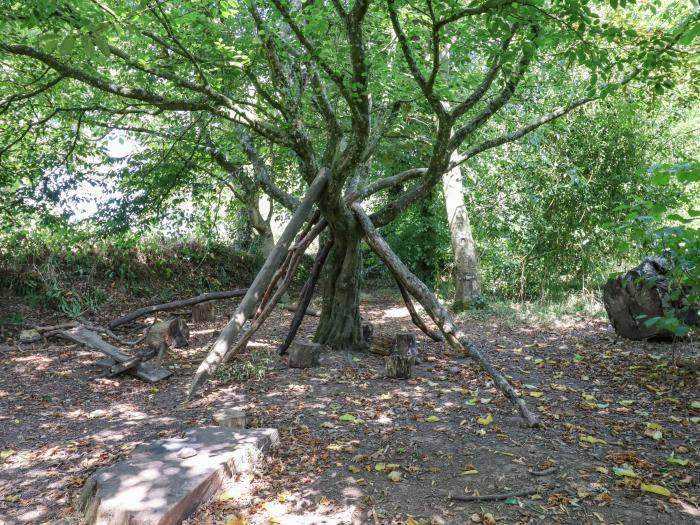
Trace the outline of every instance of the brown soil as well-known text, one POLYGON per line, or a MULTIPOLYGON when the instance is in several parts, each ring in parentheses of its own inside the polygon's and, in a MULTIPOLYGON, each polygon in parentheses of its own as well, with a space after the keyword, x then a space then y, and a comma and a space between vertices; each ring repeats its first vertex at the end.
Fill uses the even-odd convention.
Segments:
MULTIPOLYGON (((282 341, 292 314, 278 309, 250 345, 254 365, 243 360, 228 367, 224 378, 209 386, 194 403, 184 404, 186 387, 215 330, 221 328, 233 303, 220 303, 216 322, 191 326, 191 345, 170 355, 173 378, 152 386, 129 376, 98 380, 97 353, 57 340, 20 348, 12 338, 0 346, 0 450, 5 458, 0 460, 0 524, 31 523, 80 523, 70 504, 89 474, 128 455, 136 444, 211 423, 211 413, 227 406, 246 410, 252 427, 278 427, 282 437, 282 448, 267 458, 259 472, 232 480, 222 493, 188 520, 188 524, 315 524, 368 523, 372 524, 557 523, 697 523, 700 518, 700 432, 698 374, 673 367, 671 351, 686 351, 690 345, 675 346, 617 340, 604 321, 579 321, 564 327, 548 328, 495 319, 469 320, 464 328, 509 377, 542 419, 543 429, 525 429, 515 410, 471 360, 418 334, 425 362, 417 367, 413 381, 388 380, 383 377, 383 358, 370 354, 324 353, 319 369, 291 370, 275 354, 276 345, 282 341), (501 501, 463 502, 449 500, 447 496, 503 493, 538 488, 540 493, 501 501), (641 490, 641 483, 666 487, 672 496, 660 496, 641 490), (617 476, 614 469, 630 468, 636 477, 617 476), (338 419, 345 413, 357 418, 352 423, 338 419), (401 474, 398 482, 388 478, 391 470, 401 474), (672 455, 688 464, 668 463, 672 455)), ((397 298, 375 296, 363 306, 363 314, 381 335, 415 329, 397 298)), ((49 324, 57 320, 43 313, 24 311, 28 324, 49 324)), ((298 337, 310 336, 318 319, 307 318, 298 337)), ((120 314, 132 306, 122 304, 120 314)))

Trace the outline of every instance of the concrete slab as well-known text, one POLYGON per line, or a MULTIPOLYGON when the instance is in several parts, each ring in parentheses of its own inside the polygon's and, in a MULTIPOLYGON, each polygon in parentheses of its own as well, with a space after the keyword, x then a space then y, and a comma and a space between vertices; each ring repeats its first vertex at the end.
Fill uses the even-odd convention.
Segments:
POLYGON ((250 470, 259 460, 263 452, 279 444, 279 436, 276 429, 237 429, 221 427, 207 427, 191 430, 184 438, 161 440, 138 446, 129 459, 98 471, 85 483, 76 506, 90 524, 109 525, 167 525, 180 523, 218 490, 224 480, 234 474, 250 470))

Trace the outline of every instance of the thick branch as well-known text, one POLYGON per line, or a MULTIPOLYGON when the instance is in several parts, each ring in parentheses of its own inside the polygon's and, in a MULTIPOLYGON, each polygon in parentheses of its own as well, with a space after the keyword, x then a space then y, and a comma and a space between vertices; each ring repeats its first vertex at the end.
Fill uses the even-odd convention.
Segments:
POLYGON ((535 426, 539 424, 537 417, 529 410, 523 400, 518 397, 514 389, 501 373, 493 367, 480 350, 468 340, 467 336, 455 324, 449 313, 439 302, 423 282, 418 279, 403 263, 375 229, 372 223, 360 205, 356 203, 351 206, 353 211, 365 233, 366 242, 387 266, 397 279, 405 286, 409 293, 417 299, 431 316, 442 332, 450 345, 474 358, 482 368, 486 372, 492 377, 496 385, 517 407, 530 426, 535 426))
POLYGON ((224 328, 199 367, 191 384, 188 395, 188 399, 192 398, 196 393, 216 371, 221 363, 225 362, 229 355, 233 341, 244 324, 254 313, 263 293, 267 288, 275 272, 285 257, 296 234, 308 219, 311 209, 326 186, 330 177, 330 171, 323 167, 314 181, 309 187, 302 201, 290 220, 280 238, 251 285, 228 324, 224 328))

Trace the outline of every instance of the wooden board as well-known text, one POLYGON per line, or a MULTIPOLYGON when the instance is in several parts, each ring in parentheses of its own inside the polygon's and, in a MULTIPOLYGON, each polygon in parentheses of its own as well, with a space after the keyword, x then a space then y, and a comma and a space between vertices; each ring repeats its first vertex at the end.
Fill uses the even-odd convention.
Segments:
MULTIPOLYGON (((62 331, 57 334, 64 338, 76 343, 85 345, 110 357, 110 359, 98 362, 98 365, 103 366, 109 360, 108 367, 128 360, 132 357, 113 345, 104 340, 96 333, 89 330, 83 326, 78 326, 69 330, 62 331)), ((151 365, 147 363, 142 363, 126 372, 152 384, 170 376, 172 372, 164 368, 151 365)))

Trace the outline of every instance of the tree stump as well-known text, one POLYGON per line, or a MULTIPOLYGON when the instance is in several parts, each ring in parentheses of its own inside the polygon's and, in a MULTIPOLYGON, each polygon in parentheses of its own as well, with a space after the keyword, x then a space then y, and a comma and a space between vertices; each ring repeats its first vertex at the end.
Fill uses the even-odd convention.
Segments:
POLYGON ((192 322, 195 323, 212 321, 214 318, 214 303, 210 301, 205 302, 193 305, 192 310, 192 322))
POLYGON ((308 368, 320 366, 320 355, 322 348, 320 344, 307 341, 295 342, 290 346, 288 365, 292 368, 308 368))
POLYGON ((416 334, 409 332, 398 332, 395 337, 395 350, 399 355, 403 355, 409 357, 413 357, 418 363, 419 359, 417 345, 416 334))
POLYGON ((408 379, 413 375, 414 358, 396 353, 385 357, 385 374, 387 378, 400 379, 408 379))
MULTIPOLYGON (((618 335, 625 338, 636 340, 659 338, 668 338, 672 336, 655 325, 649 326, 645 325, 646 320, 653 317, 663 317, 667 311, 684 306, 678 301, 674 301, 670 296, 670 287, 667 275, 671 268, 667 260, 662 257, 655 256, 645 258, 640 264, 623 275, 608 281, 605 286, 603 295, 605 307, 610 321, 618 335)), ((698 321, 693 318, 692 308, 690 313, 683 321, 687 324, 694 324, 698 321)))

